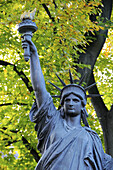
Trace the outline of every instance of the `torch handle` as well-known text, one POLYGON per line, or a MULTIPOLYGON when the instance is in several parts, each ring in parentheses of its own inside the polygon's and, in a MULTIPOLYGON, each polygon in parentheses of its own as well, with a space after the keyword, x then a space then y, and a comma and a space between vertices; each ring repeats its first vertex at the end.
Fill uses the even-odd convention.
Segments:
MULTIPOLYGON (((24 47, 24 58, 26 62, 29 60, 30 56, 30 48, 29 44, 25 46, 24 47)), ((28 39, 31 40, 32 34, 33 33, 25 33, 23 36, 24 39, 28 39)))
POLYGON ((27 47, 24 47, 24 58, 26 62, 28 61, 30 57, 30 54, 29 43, 27 47))

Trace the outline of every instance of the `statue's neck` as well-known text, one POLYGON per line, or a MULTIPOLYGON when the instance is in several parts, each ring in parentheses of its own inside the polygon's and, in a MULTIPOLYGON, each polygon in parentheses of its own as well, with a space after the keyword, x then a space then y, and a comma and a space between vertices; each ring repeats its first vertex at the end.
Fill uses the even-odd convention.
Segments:
POLYGON ((73 128, 75 127, 78 128, 76 127, 80 128, 81 126, 81 115, 78 115, 74 117, 72 117, 65 115, 65 118, 67 125, 73 128))

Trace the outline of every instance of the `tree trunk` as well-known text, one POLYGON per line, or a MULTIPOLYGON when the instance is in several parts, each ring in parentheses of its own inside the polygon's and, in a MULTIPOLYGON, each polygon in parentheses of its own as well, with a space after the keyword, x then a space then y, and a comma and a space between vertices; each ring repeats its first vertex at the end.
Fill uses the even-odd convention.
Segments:
MULTIPOLYGON (((106 153, 110 154, 113 158, 113 104, 112 106, 110 110, 110 111, 107 109, 101 97, 94 97, 96 98, 92 98, 91 100, 96 112, 98 117, 103 131, 105 146, 106 153)), ((89 90, 89 94, 99 94, 99 92, 96 86, 95 87, 89 90)), ((92 83, 94 83, 95 82, 94 77, 92 74, 90 81, 92 83)))
MULTIPOLYGON (((77 72, 81 73, 82 76, 85 72, 86 74, 85 79, 86 85, 89 85, 95 82, 93 74, 93 69, 96 61, 103 46, 105 42, 107 33, 109 31, 106 29, 104 30, 100 30, 95 36, 96 40, 88 46, 85 54, 81 53, 79 59, 79 63, 80 63, 88 65, 91 65, 91 69, 85 68, 83 70, 79 68, 77 68, 77 72)), ((104 137, 105 145, 106 152, 112 156, 113 158, 113 106, 112 106, 110 111, 107 109, 101 97, 95 97, 97 98, 92 98, 92 103, 94 107, 102 127, 104 137)), ((110 19, 112 8, 112 0, 104 0, 102 1, 104 6, 102 10, 102 17, 109 19, 110 19)), ((99 92, 96 86, 91 89, 89 90, 89 94, 99 94, 99 92)), ((91 20, 93 21, 94 17, 91 16, 91 20)))

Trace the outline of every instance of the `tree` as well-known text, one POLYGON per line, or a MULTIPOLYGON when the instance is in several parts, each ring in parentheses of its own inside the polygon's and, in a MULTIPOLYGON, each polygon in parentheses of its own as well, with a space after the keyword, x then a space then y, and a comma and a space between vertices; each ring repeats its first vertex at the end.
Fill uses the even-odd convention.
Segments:
MULTIPOLYGON (((36 137, 36 133, 34 130, 34 124, 30 122, 28 115, 34 99, 33 89, 30 82, 29 71, 29 62, 25 63, 23 56, 23 51, 21 47, 21 38, 17 31, 17 25, 20 21, 20 15, 27 10, 33 10, 36 6, 37 10, 35 20, 38 27, 38 31, 34 34, 33 39, 37 47, 46 83, 47 89, 52 94, 58 93, 49 85, 48 80, 57 81, 55 74, 57 72, 64 80, 67 84, 67 73, 70 67, 75 78, 77 78, 76 74, 80 77, 85 72, 87 72, 85 79, 86 86, 94 82, 93 75, 94 66, 106 38, 108 26, 110 25, 109 18, 110 20, 112 2, 109 0, 109 2, 103 1, 104 6, 102 8, 102 4, 99 0, 91 1, 82 0, 75 1, 51 1, 47 0, 33 1, 35 0, 27 1, 21 0, 21 2, 16 0, 12 1, 8 1, 2 0, 0 4, 1 8, 0 16, 1 20, 0 30, 1 34, 0 45, 0 53, 1 57, 0 62, 0 87, 1 91, 0 108, 1 115, 0 119, 1 125, 0 129, 1 139, 0 151, 1 155, 1 160, 2 165, 1 169, 5 167, 12 168, 12 161, 14 168, 34 169, 35 165, 41 155, 36 149, 37 140, 36 137), (106 24, 106 28, 103 24, 103 20, 106 24), (16 155, 19 155, 17 160, 15 159, 16 155), (93 54, 92 59, 90 54, 93 54)), ((106 107, 102 105, 104 112, 104 116, 108 117, 105 121, 99 110, 98 106, 95 102, 99 102, 104 104, 102 98, 98 98, 93 98, 92 101, 98 116, 103 118, 100 121, 103 130, 105 141, 106 151, 113 156, 113 149, 109 149, 106 138, 108 130, 110 134, 110 128, 105 126, 110 126, 113 120, 111 118, 108 123, 109 115, 112 116, 112 108, 109 112, 106 107)), ((103 59, 105 63, 106 59, 103 52, 99 57, 97 65, 95 69, 95 76, 101 64, 99 61, 103 59)), ((91 111, 92 106, 87 107, 89 114, 89 123, 96 122, 94 118, 91 114, 92 110, 91 111)), ((98 93, 96 87, 89 91, 89 93, 98 93)), ((56 107, 60 106, 58 100, 54 100, 56 107)), ((113 141, 110 136, 108 141, 113 141)), ((102 92, 101 85, 99 91, 102 92)), ((108 145, 112 147, 112 142, 108 145)), ((98 122, 94 124, 97 126, 98 122)), ((56 83, 59 87, 60 84, 56 83)))
MULTIPOLYGON (((87 65, 88 63, 91 67, 91 69, 84 68, 86 69, 82 70, 81 71, 78 67, 78 73, 79 71, 82 75, 84 73, 82 72, 87 72, 86 81, 84 82, 88 82, 85 84, 90 84, 95 82, 94 76, 93 72, 94 66, 101 50, 105 42, 105 41, 107 34, 108 29, 107 28, 103 30, 98 31, 100 32, 94 35, 95 39, 92 44, 91 43, 87 49, 85 54, 81 54, 79 60, 82 63, 87 65)), ((113 149, 112 151, 113 145, 113 141, 112 128, 113 116, 113 104, 110 109, 109 111, 101 97, 99 97, 97 98, 92 98, 92 103, 95 109, 101 125, 103 130, 104 139, 105 143, 105 148, 107 153, 113 156, 113 149)), ((111 15, 112 5, 112 1, 103 1, 104 8, 102 10, 103 23, 106 23, 106 20, 109 20, 111 15)), ((97 86, 95 86, 95 87, 89 90, 89 94, 99 94, 99 92, 97 88, 97 86)), ((109 57, 108 61, 112 63, 112 58, 109 57)), ((94 21, 95 19, 95 18, 91 16, 91 20, 94 21)), ((103 66, 100 67, 104 67, 104 64, 103 66)))

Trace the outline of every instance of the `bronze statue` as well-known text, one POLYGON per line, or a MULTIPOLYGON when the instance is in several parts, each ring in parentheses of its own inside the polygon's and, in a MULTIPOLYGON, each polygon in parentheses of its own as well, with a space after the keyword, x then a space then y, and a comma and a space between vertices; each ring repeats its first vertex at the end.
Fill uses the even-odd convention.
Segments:
MULTIPOLYGON (((35 93, 36 98, 36 102, 34 103, 30 112, 30 120, 36 124, 35 129, 37 131, 38 141, 38 149, 43 154, 37 165, 35 170, 109 170, 113 170, 113 158, 105 153, 104 153, 101 142, 96 132, 93 131, 89 126, 86 118, 87 114, 85 107, 87 100, 86 92, 87 88, 85 90, 81 85, 82 80, 79 84, 75 84, 73 80, 70 71, 70 84, 66 85, 60 78, 57 74, 57 76, 60 81, 64 87, 61 89, 55 85, 51 83, 55 87, 60 91, 60 102, 61 106, 60 110, 56 110, 51 95, 47 92, 43 75, 41 68, 37 50, 33 42, 29 38, 25 37, 22 43, 22 47, 24 48, 28 46, 30 47, 30 68, 32 85, 35 93), (85 125, 83 128, 81 125, 81 118, 85 125)), ((92 85, 89 87, 88 88, 92 87, 92 85)))
MULTIPOLYGON (((77 84, 73 84, 71 73, 70 74, 70 78, 71 84, 67 85, 58 77, 62 83, 64 87, 61 89, 54 85, 61 92, 60 96, 61 102, 60 101, 61 106, 61 110, 56 110, 55 106, 54 106, 52 98, 46 90, 45 83, 38 56, 36 47, 31 40, 24 39, 23 44, 22 43, 23 48, 29 44, 31 53, 30 61, 31 79, 36 98, 36 102, 33 105, 30 114, 30 118, 32 122, 36 123, 35 130, 37 131, 38 141, 38 148, 42 154, 41 158, 37 165, 36 170, 86 170, 94 170, 113 169, 113 159, 108 155, 104 153, 101 142, 96 132, 94 132, 88 125, 87 118, 87 113, 85 109, 86 101, 87 103, 87 98, 85 90, 81 85, 77 84), (86 126, 84 127, 81 126, 81 118, 86 126)), ((89 88, 93 86, 87 87, 89 88)))

